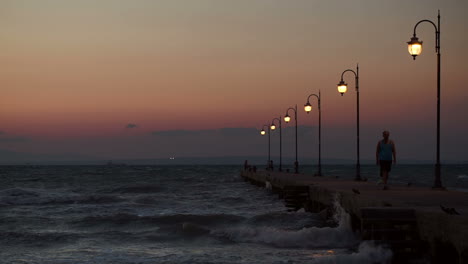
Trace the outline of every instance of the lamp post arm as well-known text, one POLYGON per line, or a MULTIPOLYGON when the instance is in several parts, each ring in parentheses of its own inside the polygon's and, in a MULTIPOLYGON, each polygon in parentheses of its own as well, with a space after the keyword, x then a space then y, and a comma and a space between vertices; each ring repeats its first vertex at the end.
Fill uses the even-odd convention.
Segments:
POLYGON ((346 69, 348 70, 343 71, 341 75, 341 81, 343 81, 343 77, 346 72, 351 72, 355 75, 356 79, 358 76, 355 71, 351 69, 346 69))
POLYGON ((275 120, 277 120, 279 122, 279 126, 281 129, 281 116, 280 118, 276 118, 272 119, 272 123, 273 125, 275 120))
POLYGON ((295 108, 289 107, 287 110, 286 115, 288 115, 289 111, 290 110, 294 110, 295 112, 295 114, 297 114, 297 110, 295 108))
POLYGON ((422 20, 418 22, 417 22, 414 28, 414 36, 416 36, 416 29, 419 24, 423 22, 427 22, 431 23, 434 27, 436 32, 438 32, 438 28, 436 24, 430 20, 424 19, 426 20, 422 20))
POLYGON ((318 108, 320 111, 320 95, 312 94, 310 94, 307 99, 307 103, 310 103, 310 97, 314 96, 315 97, 317 98, 318 102, 318 108))
POLYGON ((357 64, 357 73, 353 70, 352 69, 348 69, 342 72, 341 77, 341 81, 343 81, 343 77, 346 72, 352 72, 354 74, 355 78, 356 91, 359 92, 359 67, 357 64))
POLYGON ((416 24, 414 27, 414 31, 413 36, 416 37, 416 30, 418 25, 424 22, 427 22, 433 25, 435 29, 436 37, 435 43, 436 47, 436 52, 439 52, 440 48, 440 11, 439 9, 438 18, 438 27, 433 21, 425 19, 418 22, 416 24))

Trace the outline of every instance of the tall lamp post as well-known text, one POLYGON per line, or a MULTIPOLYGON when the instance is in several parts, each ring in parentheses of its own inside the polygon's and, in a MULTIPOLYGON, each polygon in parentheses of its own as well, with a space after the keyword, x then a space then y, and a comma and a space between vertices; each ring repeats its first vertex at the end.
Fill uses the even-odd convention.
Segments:
POLYGON ((416 56, 420 55, 422 51, 422 42, 416 36, 416 29, 419 24, 423 22, 429 22, 434 26, 435 30, 435 50, 437 54, 437 140, 436 157, 435 172, 434 189, 445 189, 442 185, 441 178, 440 150, 440 71, 440 60, 441 56, 440 51, 440 9, 438 12, 438 18, 437 25, 430 20, 422 20, 416 23, 414 27, 413 36, 408 43, 408 49, 414 60, 416 59, 416 56))
POLYGON ((313 94, 309 95, 307 99, 307 103, 304 106, 304 110, 305 110, 307 114, 312 110, 312 106, 310 103, 310 97, 312 96, 316 97, 318 101, 319 121, 319 136, 318 155, 318 171, 316 174, 316 176, 322 176, 321 159, 321 102, 320 91, 319 89, 319 94, 313 94))
POLYGON ((269 125, 264 125, 261 131, 260 132, 261 135, 263 136, 267 133, 264 128, 265 128, 265 126, 267 127, 268 133, 268 159, 267 168, 270 169, 270 160, 271 162, 270 153, 270 127, 269 125))
POLYGON ((357 97, 357 155, 356 172, 355 181, 360 181, 362 180, 360 174, 360 153, 359 132, 359 123, 360 125, 359 118, 359 67, 357 64, 357 68, 356 71, 349 69, 346 70, 342 72, 341 76, 341 80, 338 84, 338 91, 341 93, 342 97, 345 92, 346 94, 347 89, 347 85, 348 84, 343 81, 343 75, 347 72, 351 72, 354 74, 355 78, 355 86, 357 97))
POLYGON ((297 105, 295 105, 295 108, 290 107, 288 108, 285 116, 284 117, 284 121, 287 123, 289 123, 291 119, 291 118, 288 113, 289 113, 289 110, 293 110, 295 114, 295 161, 294 166, 296 175, 298 173, 299 173, 298 155, 297 132, 297 105))
POLYGON ((279 149, 280 152, 279 157, 280 158, 279 165, 279 171, 282 171, 282 132, 281 117, 277 118, 274 118, 272 121, 270 128, 273 132, 276 129, 275 120, 277 120, 279 124, 279 134, 280 132, 279 139, 279 144, 280 142, 279 149))

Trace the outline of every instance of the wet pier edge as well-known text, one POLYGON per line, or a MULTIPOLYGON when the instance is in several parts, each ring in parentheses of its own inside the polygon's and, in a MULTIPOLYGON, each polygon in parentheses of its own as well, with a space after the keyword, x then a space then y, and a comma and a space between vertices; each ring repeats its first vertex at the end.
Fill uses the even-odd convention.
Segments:
POLYGON ((318 213, 323 216, 329 215, 337 194, 341 205, 351 216, 353 229, 365 240, 372 240, 389 245, 395 253, 393 263, 419 263, 417 259, 429 259, 431 263, 468 263, 468 193, 450 190, 441 191, 423 187, 396 185, 390 186, 390 190, 384 190, 374 182, 359 182, 328 177, 316 177, 311 175, 269 171, 260 171, 242 170, 241 175, 243 179, 258 186, 270 188, 282 198, 289 210, 297 210, 303 207, 306 211, 318 213), (442 208, 454 208, 459 215, 452 212, 445 212, 442 208), (408 261, 413 258, 415 262, 408 261))

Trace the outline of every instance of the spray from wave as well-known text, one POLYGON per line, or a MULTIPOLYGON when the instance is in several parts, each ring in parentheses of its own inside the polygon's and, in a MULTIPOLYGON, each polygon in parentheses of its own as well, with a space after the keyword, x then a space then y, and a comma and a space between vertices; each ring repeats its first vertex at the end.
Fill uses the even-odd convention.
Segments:
POLYGON ((337 223, 336 227, 315 227, 302 228, 298 230, 289 230, 266 226, 257 227, 243 226, 212 231, 212 235, 226 237, 235 242, 261 243, 270 245, 281 248, 323 248, 327 247, 338 248, 344 248, 356 246, 358 241, 351 228, 350 217, 341 206, 337 195, 334 204, 334 214, 333 218, 337 223))
POLYGON ((312 263, 317 264, 368 264, 381 263, 385 264, 387 263, 391 263, 392 256, 393 254, 391 250, 380 245, 377 245, 371 241, 365 241, 360 243, 358 251, 350 254, 341 254, 330 256, 326 256, 319 258, 314 259, 312 263))
MULTIPOLYGON (((321 258, 316 259, 313 263, 320 264, 355 264, 353 263, 360 264, 386 263, 390 263, 393 255, 392 251, 384 246, 380 245, 376 245, 373 241, 364 241, 359 244, 358 251, 350 254, 341 254, 329 256, 325 256, 321 258)), ((340 196, 336 193, 334 201, 334 208, 335 212, 333 216, 334 220, 339 223, 337 229, 343 229, 347 232, 351 232, 351 221, 350 216, 339 203, 340 196)))

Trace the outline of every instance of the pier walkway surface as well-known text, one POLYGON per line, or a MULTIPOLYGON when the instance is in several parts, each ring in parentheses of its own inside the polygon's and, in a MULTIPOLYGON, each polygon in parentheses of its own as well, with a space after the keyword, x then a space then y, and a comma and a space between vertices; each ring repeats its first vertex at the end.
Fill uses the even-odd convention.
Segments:
POLYGON ((308 195, 308 203, 317 203, 326 206, 332 206, 334 198, 338 193, 340 200, 340 204, 358 223, 354 223, 354 227, 360 225, 363 219, 362 213, 364 208, 381 208, 390 210, 400 208, 413 210, 417 224, 420 239, 428 243, 433 259, 443 258, 447 259, 447 254, 454 255, 454 263, 468 263, 468 192, 448 190, 432 190, 432 188, 401 185, 389 185, 389 190, 382 190, 383 186, 373 182, 346 180, 333 177, 317 177, 312 175, 267 171, 250 172, 246 170, 241 172, 241 176, 250 181, 259 184, 269 184, 273 190, 281 191, 288 186, 307 186, 309 190, 308 195), (441 205, 448 208, 454 208, 460 215, 448 214, 441 209, 441 205))

